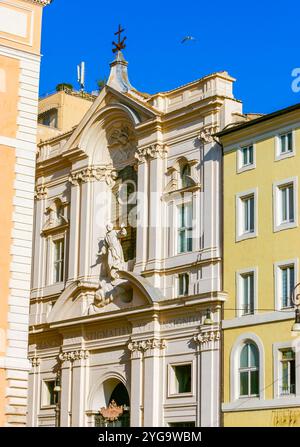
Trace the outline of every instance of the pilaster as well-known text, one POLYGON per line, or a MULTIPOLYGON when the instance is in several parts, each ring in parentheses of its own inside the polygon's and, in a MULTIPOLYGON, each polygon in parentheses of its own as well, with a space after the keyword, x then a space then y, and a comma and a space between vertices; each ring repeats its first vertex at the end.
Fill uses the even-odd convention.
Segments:
POLYGON ((220 359, 220 341, 221 333, 219 327, 203 327, 199 333, 194 336, 194 340, 197 344, 198 358, 199 356, 198 363, 199 368, 198 373, 198 380, 200 384, 199 389, 200 395, 196 396, 200 406, 199 411, 200 413, 198 422, 201 427, 216 427, 220 425, 219 415, 220 411, 220 370, 221 366, 220 359))

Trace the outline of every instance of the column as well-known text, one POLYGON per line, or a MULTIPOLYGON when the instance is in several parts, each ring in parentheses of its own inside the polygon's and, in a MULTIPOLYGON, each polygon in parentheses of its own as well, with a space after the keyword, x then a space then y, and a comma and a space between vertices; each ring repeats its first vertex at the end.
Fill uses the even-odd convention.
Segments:
POLYGON ((199 388, 200 392, 200 397, 198 394, 198 398, 200 401, 200 427, 216 427, 220 425, 220 396, 221 392, 220 375, 221 362, 220 361, 220 332, 219 328, 214 327, 212 328, 203 328, 198 335, 195 336, 194 339, 198 345, 200 356, 200 371, 198 371, 200 382, 199 388))
POLYGON ((138 273, 144 270, 145 265, 147 260, 148 242, 148 182, 149 174, 148 163, 145 157, 139 154, 138 177, 138 182, 137 189, 138 193, 137 200, 137 227, 136 250, 136 261, 134 271, 138 273))
POLYGON ((142 384, 143 376, 143 372, 142 355, 138 342, 129 342, 128 347, 131 352, 131 382, 130 405, 130 427, 141 427, 143 424, 143 420, 141 408, 143 400, 143 389, 142 384))
POLYGON ((161 351, 166 347, 165 340, 154 339, 141 342, 144 350, 144 381, 143 385, 144 393, 143 405, 144 409, 144 417, 143 426, 150 427, 157 427, 162 425, 162 378, 161 355, 161 351))
POLYGON ((31 358, 32 369, 29 374, 28 389, 29 390, 28 397, 28 410, 27 425, 31 427, 37 427, 38 425, 37 415, 38 413, 41 395, 40 390, 40 358, 35 357, 31 358))
POLYGON ((44 215, 46 206, 47 194, 47 189, 44 185, 40 185, 36 187, 35 196, 35 217, 34 226, 33 255, 33 260, 39 260, 39 262, 33 262, 34 275, 32 275, 33 281, 32 288, 37 289, 42 288, 45 284, 45 280, 46 270, 45 266, 46 254, 46 246, 45 239, 41 237, 41 233, 43 228, 44 220, 44 215))
POLYGON ((73 368, 72 371, 72 427, 83 427, 86 425, 85 422, 86 398, 87 398, 86 391, 86 383, 88 363, 88 352, 83 350, 74 352, 73 368))
POLYGON ((64 354, 60 354, 61 366, 61 384, 60 407, 60 423, 61 427, 70 427, 71 400, 72 399, 71 392, 71 382, 72 378, 71 363, 67 356, 63 353, 64 354))
POLYGON ((77 279, 78 273, 78 266, 79 244, 79 238, 80 206, 80 188, 77 179, 70 177, 71 187, 71 193, 70 214, 69 241, 68 274, 68 281, 72 281, 77 279))
MULTIPOLYGON (((162 251, 162 247, 165 224, 162 217, 162 211, 164 203, 162 202, 163 184, 164 174, 166 170, 165 167, 165 150, 164 146, 157 144, 155 147, 155 152, 154 157, 150 162, 150 168, 149 207, 149 212, 150 216, 149 223, 149 255, 147 265, 147 269, 158 269, 161 267, 162 251)), ((160 287, 159 283, 155 284, 155 286, 160 287)))

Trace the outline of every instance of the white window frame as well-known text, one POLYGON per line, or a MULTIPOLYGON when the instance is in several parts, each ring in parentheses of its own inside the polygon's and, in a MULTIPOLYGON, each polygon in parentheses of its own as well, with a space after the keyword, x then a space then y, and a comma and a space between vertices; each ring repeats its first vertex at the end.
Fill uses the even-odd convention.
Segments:
POLYGON ((282 279, 282 268, 285 267, 294 266, 294 280, 295 286, 298 282, 298 258, 293 258, 295 259, 292 259, 281 261, 274 263, 274 279, 275 301, 275 309, 278 310, 285 310, 289 311, 293 308, 293 304, 289 307, 283 307, 282 304, 282 299, 281 295, 282 285, 281 281, 282 279))
POLYGON ((47 239, 47 286, 55 286, 59 284, 64 284, 66 277, 66 261, 67 257, 66 248, 66 232, 58 233, 54 235, 50 235, 47 239), (64 240, 64 266, 63 281, 57 283, 54 279, 55 269, 54 270, 55 254, 55 243, 59 240, 64 240))
POLYGON ((182 255, 190 253, 192 253, 194 249, 194 202, 191 198, 191 200, 187 200, 182 202, 179 202, 175 204, 176 208, 175 207, 176 231, 175 253, 175 255, 182 255), (179 229, 182 227, 179 227, 179 218, 178 220, 179 214, 179 208, 183 206, 189 206, 191 207, 192 217, 192 224, 191 228, 192 238, 192 249, 187 251, 181 252, 179 250, 179 229))
POLYGON ((240 350, 239 367, 238 371, 239 379, 239 397, 240 399, 251 398, 259 397, 259 386, 260 384, 258 382, 258 393, 253 394, 249 394, 249 390, 251 393, 251 372, 256 371, 258 371, 258 381, 259 379, 259 371, 260 367, 259 362, 259 350, 256 344, 255 344, 251 341, 246 340, 242 345, 240 350), (251 345, 255 346, 258 352, 258 366, 250 366, 248 362, 249 362, 249 351, 247 350, 248 357, 247 362, 247 366, 245 367, 241 367, 241 356, 242 352, 246 345, 247 346, 251 346, 251 345), (243 373, 247 373, 248 379, 248 394, 241 394, 241 374, 243 373))
POLYGON ((251 170, 256 168, 256 144, 252 142, 248 142, 244 144, 243 144, 238 147, 237 154, 237 173, 241 173, 246 171, 251 170), (243 163, 243 149, 245 148, 249 148, 251 145, 253 148, 253 163, 245 165, 243 163))
POLYGON ((48 396, 49 398, 49 391, 47 385, 48 382, 54 382, 54 387, 56 379, 54 378, 46 378, 42 380, 41 393, 41 408, 53 408, 57 405, 55 404, 50 404, 49 401, 48 396))
POLYGON ((184 297, 189 296, 190 292, 190 276, 189 272, 181 272, 177 274, 176 279, 177 279, 176 284, 176 296, 180 297, 184 297), (187 290, 188 288, 187 294, 180 294, 179 288, 180 282, 180 276, 183 275, 187 275, 188 277, 188 285, 187 290))
MULTIPOLYGON (((56 238, 53 238, 52 242, 53 244, 53 267, 52 265, 53 273, 53 284, 62 283, 64 282, 65 278, 65 237, 56 238), (60 242, 62 242, 63 246, 63 258, 59 260, 60 261, 55 260, 55 252, 56 244, 60 242), (55 278, 56 272, 55 263, 62 264, 62 276, 61 280, 57 281, 55 278)), ((61 266, 60 269, 58 270, 61 270, 61 266)))
POLYGON ((251 317, 257 313, 258 303, 258 267, 250 267, 237 271, 236 274, 236 317, 251 317), (244 314, 242 309, 243 305, 243 276, 250 273, 252 273, 254 277, 254 285, 253 283, 254 297, 253 303, 254 309, 253 314, 244 314))
POLYGON ((273 183, 273 231, 276 232, 289 229, 294 228, 298 226, 298 177, 292 177, 273 183), (293 185, 294 193, 293 201, 294 203, 294 222, 281 222, 281 199, 281 189, 286 186, 291 184, 293 185))
POLYGON ((258 188, 253 188, 243 192, 236 194, 236 242, 242 241, 246 239, 256 238, 258 234, 258 188), (243 225, 244 227, 244 205, 243 201, 252 195, 254 198, 254 232, 244 232, 243 225))
POLYGON ((241 403, 241 405, 248 401, 250 402, 257 401, 264 399, 265 394, 264 367, 265 367, 264 360, 264 349, 263 344, 261 340, 256 334, 249 332, 240 335, 235 342, 232 348, 230 356, 230 396, 231 402, 241 403), (240 385, 240 377, 239 373, 240 365, 240 357, 241 351, 245 343, 247 342, 256 344, 259 352, 259 395, 251 397, 239 397, 240 385))
POLYGON ((279 342, 273 344, 273 367, 274 381, 273 388, 274 398, 278 398, 286 400, 287 399, 300 396, 300 368, 296 368, 300 363, 300 353, 299 346, 295 345, 291 340, 286 342, 279 342), (295 394, 283 395, 280 393, 281 377, 281 350, 292 349, 295 351, 295 362, 296 366, 295 377, 295 394))
POLYGON ((279 161, 283 159, 292 157, 296 155, 296 151, 295 138, 296 137, 295 130, 292 128, 288 128, 283 130, 275 136, 275 161, 279 161), (281 137, 288 134, 291 133, 292 135, 292 151, 283 153, 281 151, 281 137))
POLYGON ((168 398, 193 396, 194 394, 194 379, 195 375, 194 370, 194 362, 191 360, 187 361, 177 362, 168 363, 168 398), (191 390, 190 392, 180 393, 175 391, 175 371, 174 367, 179 366, 183 366, 186 365, 190 365, 191 369, 191 390))

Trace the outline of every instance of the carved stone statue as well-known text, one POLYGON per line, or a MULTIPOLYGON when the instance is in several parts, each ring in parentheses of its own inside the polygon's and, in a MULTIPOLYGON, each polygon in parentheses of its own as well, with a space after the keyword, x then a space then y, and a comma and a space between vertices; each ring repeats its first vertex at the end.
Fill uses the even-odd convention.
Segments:
POLYGON ((107 260, 111 275, 112 279, 116 279, 120 276, 116 273, 124 268, 124 259, 123 250, 120 241, 121 238, 127 235, 127 232, 123 223, 120 230, 114 230, 113 225, 111 223, 106 226, 107 232, 104 241, 104 245, 101 250, 100 254, 102 255, 107 254, 107 260))

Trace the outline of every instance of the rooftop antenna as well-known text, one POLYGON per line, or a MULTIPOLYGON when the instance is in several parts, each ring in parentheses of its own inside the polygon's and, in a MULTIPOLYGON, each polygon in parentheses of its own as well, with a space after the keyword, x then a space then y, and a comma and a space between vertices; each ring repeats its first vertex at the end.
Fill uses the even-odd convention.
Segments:
POLYGON ((81 92, 84 92, 85 82, 85 62, 81 62, 78 66, 77 64, 77 80, 80 86, 80 88, 81 92))

